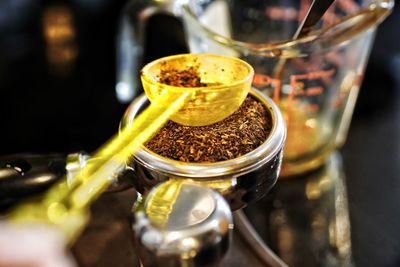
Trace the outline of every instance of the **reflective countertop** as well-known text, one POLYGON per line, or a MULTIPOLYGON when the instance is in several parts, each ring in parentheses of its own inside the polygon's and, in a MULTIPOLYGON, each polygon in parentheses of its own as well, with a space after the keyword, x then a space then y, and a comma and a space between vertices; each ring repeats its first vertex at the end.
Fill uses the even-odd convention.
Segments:
MULTIPOLYGON (((0 156, 22 152, 47 153, 70 153, 80 151, 91 152, 117 132, 119 122, 128 104, 118 102, 115 92, 116 78, 115 68, 116 34, 118 18, 125 1, 108 0, 94 1, 74 1, 4 0, 0 2, 0 122, 0 156), (63 19, 55 19, 54 14, 63 19)), ((347 141, 339 153, 342 160, 343 179, 348 201, 352 256, 356 266, 369 267, 389 267, 400 266, 400 61, 400 39, 397 35, 400 24, 400 10, 397 5, 392 15, 380 26, 369 62, 349 133, 347 141)), ((129 213, 136 194, 131 190, 115 194, 107 194, 94 204, 92 222, 72 249, 80 266, 135 266, 136 259, 129 236, 129 213)), ((226 260, 233 266, 263 266, 252 254, 251 249, 235 236, 235 245, 226 260)), ((272 239, 265 233, 272 228, 248 209, 247 214, 257 230, 273 249, 280 250, 271 243, 280 241, 278 236, 272 239)), ((304 176, 295 181, 280 181, 270 196, 284 197, 289 183, 296 184, 300 190, 311 176, 304 176)), ((286 254, 281 257, 316 257, 305 250, 290 250, 290 255, 286 254)), ((262 208, 268 198, 250 208, 262 208)), ((298 216, 306 216, 304 212, 298 216)))

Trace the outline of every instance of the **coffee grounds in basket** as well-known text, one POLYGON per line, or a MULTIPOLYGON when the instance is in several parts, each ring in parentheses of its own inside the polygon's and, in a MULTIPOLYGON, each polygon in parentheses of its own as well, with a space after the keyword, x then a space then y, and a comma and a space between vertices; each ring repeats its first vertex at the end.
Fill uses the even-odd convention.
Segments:
POLYGON ((184 126, 169 120, 166 125, 158 131, 150 141, 146 143, 146 147, 152 151, 164 157, 185 162, 215 162, 233 159, 250 152, 259 146, 266 140, 272 129, 272 119, 267 107, 252 97, 248 96, 238 110, 226 119, 211 125, 203 126, 184 126))

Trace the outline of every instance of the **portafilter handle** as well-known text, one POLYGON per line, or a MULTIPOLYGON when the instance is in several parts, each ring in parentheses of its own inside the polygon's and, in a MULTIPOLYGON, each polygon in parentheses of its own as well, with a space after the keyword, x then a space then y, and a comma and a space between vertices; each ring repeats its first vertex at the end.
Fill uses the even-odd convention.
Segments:
MULTIPOLYGON (((23 153, 10 155, 0 157, 0 212, 6 210, 17 203, 21 200, 43 192, 60 179, 65 176, 69 180, 87 164, 90 164, 90 161, 96 159, 90 159, 87 153, 59 154, 40 154, 23 153)), ((132 170, 129 166, 115 173, 115 178, 113 182, 106 191, 119 191, 132 186, 132 170)))
POLYGON ((233 226, 232 214, 229 205, 219 193, 209 188, 183 179, 166 181, 153 188, 147 196, 139 199, 133 211, 133 230, 136 249, 143 267, 154 267, 158 266, 171 267, 189 267, 219 266, 230 245, 233 226))
POLYGON ((67 156, 62 154, 49 154, 45 155, 25 153, 15 154, 0 157, 0 211, 5 210, 19 201, 24 198, 29 197, 42 192, 47 189, 67 173, 66 167, 67 161, 67 156))

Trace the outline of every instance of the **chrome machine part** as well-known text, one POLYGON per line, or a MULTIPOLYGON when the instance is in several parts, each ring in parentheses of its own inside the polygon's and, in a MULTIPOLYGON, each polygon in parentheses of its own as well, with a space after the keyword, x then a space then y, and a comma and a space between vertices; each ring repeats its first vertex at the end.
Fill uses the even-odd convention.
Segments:
MULTIPOLYGON (((70 183, 75 176, 87 165, 89 165, 93 162, 96 162, 97 159, 89 156, 88 154, 82 153, 74 153, 68 155, 67 158, 66 171, 67 169, 67 181, 70 183)), ((133 170, 128 166, 124 166, 116 171, 110 178, 112 180, 111 184, 107 187, 106 193, 112 192, 116 192, 124 190, 133 186, 132 184, 133 170)))
POLYGON ((222 260, 229 247, 233 227, 231 211, 228 204, 220 194, 209 188, 185 180, 165 182, 153 188, 147 196, 139 201, 135 208, 133 226, 135 245, 143 266, 150 267, 163 266, 167 267, 188 266, 194 267, 201 266, 215 266, 222 260))

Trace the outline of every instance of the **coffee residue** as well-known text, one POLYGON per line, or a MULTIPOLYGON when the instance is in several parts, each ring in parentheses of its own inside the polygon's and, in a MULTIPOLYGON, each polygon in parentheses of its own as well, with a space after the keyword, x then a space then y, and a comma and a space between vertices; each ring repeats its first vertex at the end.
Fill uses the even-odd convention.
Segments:
POLYGON ((188 67, 182 70, 178 70, 173 68, 169 68, 165 61, 161 66, 160 73, 158 77, 160 83, 166 84, 171 86, 184 87, 204 87, 209 86, 205 83, 201 83, 201 78, 199 74, 199 68, 197 65, 188 67))

